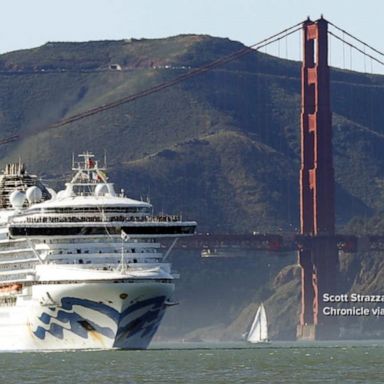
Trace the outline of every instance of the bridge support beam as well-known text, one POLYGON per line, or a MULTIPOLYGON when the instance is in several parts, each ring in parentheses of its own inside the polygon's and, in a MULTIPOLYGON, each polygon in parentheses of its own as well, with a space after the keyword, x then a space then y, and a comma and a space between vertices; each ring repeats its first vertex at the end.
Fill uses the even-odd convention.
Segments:
POLYGON ((328 61, 328 22, 322 18, 314 22, 307 20, 303 25, 302 101, 301 112, 301 158, 300 181, 300 210, 301 234, 309 238, 308 246, 299 251, 299 262, 302 268, 302 291, 301 314, 297 330, 297 338, 309 340, 327 338, 334 338, 338 328, 334 323, 335 319, 325 318, 322 313, 323 305, 322 298, 324 293, 337 293, 337 274, 339 270, 338 252, 335 237, 334 184, 334 174, 332 154, 332 129, 330 99, 330 83, 328 61))

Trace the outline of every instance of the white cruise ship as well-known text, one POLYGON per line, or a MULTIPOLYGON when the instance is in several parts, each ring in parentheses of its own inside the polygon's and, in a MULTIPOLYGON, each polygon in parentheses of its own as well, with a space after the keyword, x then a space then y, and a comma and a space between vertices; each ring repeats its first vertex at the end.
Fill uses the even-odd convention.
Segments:
POLYGON ((155 333, 167 307, 174 304, 174 276, 166 259, 177 237, 192 235, 196 227, 196 221, 182 221, 180 217, 164 215, 154 217, 150 203, 128 198, 115 192, 113 184, 108 181, 105 171, 91 153, 83 153, 77 162, 73 161, 73 177, 64 190, 57 193, 44 187, 35 176, 27 175, 22 164, 8 164, 0 180, 0 350, 92 349, 104 348, 130 349, 143 349, 147 347, 155 333), (162 237, 171 237, 175 239, 165 253, 159 242, 162 237))

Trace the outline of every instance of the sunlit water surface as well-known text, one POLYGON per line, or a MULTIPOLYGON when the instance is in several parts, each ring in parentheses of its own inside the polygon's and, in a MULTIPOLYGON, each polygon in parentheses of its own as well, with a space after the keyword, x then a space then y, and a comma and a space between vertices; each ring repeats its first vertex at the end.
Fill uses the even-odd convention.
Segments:
POLYGON ((175 383, 179 384, 244 383, 384 383, 384 341, 372 342, 353 342, 282 343, 273 343, 255 347, 240 343, 154 343, 148 351, 85 351, 0 353, 0 371, 1 383, 13 384, 30 383, 72 383, 108 384, 123 383, 129 384, 142 383, 175 383))

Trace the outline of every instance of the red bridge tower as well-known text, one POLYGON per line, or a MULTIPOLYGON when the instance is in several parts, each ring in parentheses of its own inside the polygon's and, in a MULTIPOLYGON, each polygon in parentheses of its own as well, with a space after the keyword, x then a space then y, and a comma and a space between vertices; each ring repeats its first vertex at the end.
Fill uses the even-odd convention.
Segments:
POLYGON ((323 305, 322 301, 323 293, 337 293, 337 275, 339 268, 338 253, 335 237, 334 176, 332 153, 332 127, 330 101, 330 79, 328 63, 328 22, 322 18, 314 22, 308 19, 303 25, 302 99, 301 114, 301 159, 300 182, 300 208, 301 234, 309 238, 308 245, 299 251, 299 261, 302 268, 302 298, 300 322, 297 328, 297 338, 309 340, 334 337, 336 328, 331 319, 325 317, 322 313, 323 305))

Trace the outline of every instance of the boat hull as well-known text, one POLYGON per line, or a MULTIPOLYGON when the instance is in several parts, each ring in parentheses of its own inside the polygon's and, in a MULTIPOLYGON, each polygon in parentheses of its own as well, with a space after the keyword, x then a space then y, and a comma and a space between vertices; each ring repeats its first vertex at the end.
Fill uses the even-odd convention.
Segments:
POLYGON ((153 281, 146 281, 138 282, 132 280, 125 282, 90 282, 67 284, 43 284, 35 285, 29 288, 30 292, 25 292, 17 298, 16 305, 0 307, 0 350, 35 350, 96 349, 143 349, 147 348, 159 325, 166 309, 166 303, 172 300, 174 288, 174 284, 169 282, 153 281))

